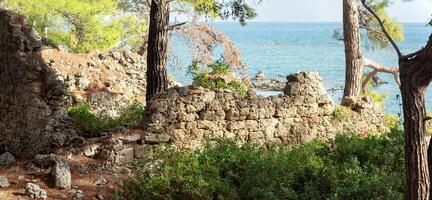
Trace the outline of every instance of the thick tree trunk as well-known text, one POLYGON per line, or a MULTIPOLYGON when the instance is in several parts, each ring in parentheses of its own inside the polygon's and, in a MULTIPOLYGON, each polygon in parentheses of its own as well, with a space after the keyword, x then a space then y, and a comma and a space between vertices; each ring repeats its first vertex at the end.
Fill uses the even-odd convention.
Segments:
MULTIPOLYGON (((360 0, 365 7, 378 21, 382 30, 398 54, 402 97, 403 101, 405 140, 406 183, 407 183, 406 199, 411 200, 429 200, 430 192, 430 182, 428 160, 432 160, 427 147, 425 137, 426 127, 425 122, 429 119, 426 114, 424 95, 432 79, 432 35, 430 36, 426 46, 418 51, 408 55, 403 55, 399 48, 385 28, 384 23, 374 10, 367 5, 365 0, 360 0)), ((429 147, 429 152, 432 151, 429 147)))
POLYGON ((167 54, 168 34, 169 24, 169 0, 152 0, 151 6, 150 17, 150 21, 148 41, 147 58, 147 87, 146 100, 149 101, 155 94, 163 92, 167 89, 168 85, 167 72, 166 66, 167 54))
POLYGON ((407 199, 412 200, 429 200, 430 184, 428 161, 427 144, 425 136, 427 119, 424 96, 427 88, 432 79, 432 45, 430 40, 427 46, 413 56, 409 57, 404 57, 400 59, 400 69, 401 89, 403 101, 405 138, 405 154, 407 173, 407 199))
POLYGON ((358 0, 343 0, 343 21, 344 37, 345 53, 346 67, 345 86, 342 104, 349 106, 348 99, 355 99, 361 95, 362 73, 362 55, 361 51, 360 42, 359 19, 358 0))

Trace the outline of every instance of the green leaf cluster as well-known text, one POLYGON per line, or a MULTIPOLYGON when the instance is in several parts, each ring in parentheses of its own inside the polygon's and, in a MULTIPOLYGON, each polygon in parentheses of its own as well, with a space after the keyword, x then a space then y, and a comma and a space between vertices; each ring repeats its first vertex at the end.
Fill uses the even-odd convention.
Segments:
POLYGON ((133 102, 132 104, 125 108, 120 109, 120 113, 118 117, 110 117, 101 115, 97 115, 91 112, 89 105, 85 104, 69 108, 68 112, 68 116, 72 118, 74 124, 78 129, 80 131, 80 135, 87 137, 98 137, 105 130, 115 128, 122 126, 137 126, 143 115, 145 110, 144 106, 137 102, 133 102))
POLYGON ((27 16, 30 23, 44 40, 48 44, 54 46, 63 45, 75 52, 86 52, 94 50, 105 51, 116 46, 122 40, 129 37, 133 33, 144 32, 146 29, 145 23, 134 15, 123 12, 118 8, 119 0, 26 0, 5 0, 5 5, 10 9, 16 10, 27 16))
POLYGON ((362 138, 352 135, 339 135, 328 144, 316 141, 301 145, 289 151, 278 149, 267 150, 251 144, 240 147, 231 141, 220 141, 203 149, 188 153, 182 153, 172 150, 168 150, 158 154, 148 161, 148 165, 136 165, 137 171, 135 178, 126 181, 124 185, 116 194, 114 199, 142 200, 149 199, 281 199, 295 200, 300 199, 304 200, 373 199, 403 199, 405 190, 404 146, 403 133, 395 131, 387 135, 366 137, 362 138))
MULTIPOLYGON (((404 41, 404 29, 403 25, 396 20, 390 17, 390 16, 386 10, 393 1, 387 0, 369 0, 368 4, 377 14, 384 22, 384 26, 392 38, 396 41, 404 41)), ((390 43, 389 41, 382 31, 380 25, 376 19, 367 11, 361 6, 362 11, 360 16, 360 20, 361 26, 365 31, 365 35, 367 36, 368 40, 372 42, 373 45, 377 45, 381 48, 387 47, 390 43)))
POLYGON ((230 89, 235 91, 243 95, 246 95, 248 89, 241 81, 237 80, 227 80, 227 77, 234 77, 233 72, 228 64, 222 60, 218 60, 211 64, 206 67, 202 67, 198 60, 194 60, 190 66, 188 67, 187 74, 191 75, 193 79, 195 85, 210 89, 230 89))
POLYGON ((256 17, 257 15, 256 11, 244 0, 177 0, 177 3, 180 4, 186 3, 190 5, 194 8, 195 12, 201 15, 206 15, 212 18, 220 18, 224 20, 228 19, 239 20, 240 24, 245 25, 247 20, 256 17))

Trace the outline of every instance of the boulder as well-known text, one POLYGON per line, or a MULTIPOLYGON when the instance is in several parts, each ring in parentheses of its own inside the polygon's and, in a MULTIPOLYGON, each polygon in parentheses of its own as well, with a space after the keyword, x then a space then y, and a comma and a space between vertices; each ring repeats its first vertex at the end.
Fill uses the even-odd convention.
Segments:
POLYGON ((71 187, 72 182, 71 179, 71 174, 69 165, 66 162, 62 161, 58 161, 55 165, 53 171, 53 176, 55 180, 55 184, 56 188, 65 189, 70 189, 71 187))
POLYGON ((13 156, 10 152, 6 152, 0 155, 0 165, 8 165, 16 162, 16 160, 14 156, 14 154, 13 156))
POLYGON ((88 166, 84 164, 78 164, 77 167, 77 171, 81 174, 86 174, 89 170, 88 166))
POLYGON ((47 199, 48 197, 47 192, 40 187, 39 185, 32 183, 27 183, 25 187, 26 194, 32 198, 41 199, 47 199))
POLYGON ((99 144, 92 144, 88 145, 83 148, 83 152, 85 156, 89 157, 93 157, 97 153, 99 148, 99 144))
POLYGON ((36 154, 32 162, 38 166, 38 167, 47 168, 52 166, 55 165, 56 162, 60 160, 59 159, 58 155, 54 154, 36 154))
POLYGON ((102 176, 97 176, 95 180, 93 181, 93 185, 97 186, 100 185, 105 185, 109 182, 102 176))
POLYGON ((255 76, 255 80, 258 81, 262 81, 266 80, 266 77, 263 71, 259 71, 255 76))
POLYGON ((6 177, 2 176, 0 176, 0 188, 10 187, 8 186, 10 185, 8 179, 6 177))

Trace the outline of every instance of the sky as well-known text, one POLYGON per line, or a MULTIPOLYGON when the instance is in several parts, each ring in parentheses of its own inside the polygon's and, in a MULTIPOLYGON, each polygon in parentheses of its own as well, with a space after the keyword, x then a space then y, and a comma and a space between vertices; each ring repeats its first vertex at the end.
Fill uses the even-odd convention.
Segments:
MULTIPOLYGON (((258 13, 258 17, 251 21, 292 21, 303 22, 336 21, 342 21, 342 0, 263 0, 262 4, 254 6, 258 13)), ((426 22, 431 18, 432 10, 432 0, 414 0, 410 2, 402 2, 402 0, 394 0, 394 3, 387 9, 391 16, 401 22, 426 22)), ((258 0, 250 0, 254 2, 258 0)))

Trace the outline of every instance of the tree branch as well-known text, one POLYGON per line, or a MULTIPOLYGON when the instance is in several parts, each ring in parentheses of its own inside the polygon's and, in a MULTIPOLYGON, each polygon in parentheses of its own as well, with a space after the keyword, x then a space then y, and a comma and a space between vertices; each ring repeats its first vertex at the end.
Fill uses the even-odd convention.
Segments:
POLYGON ((390 67, 384 66, 371 60, 367 58, 364 57, 362 58, 363 66, 373 69, 373 71, 369 73, 367 77, 365 79, 362 84, 362 89, 364 93, 366 90, 367 82, 368 84, 369 80, 379 72, 392 74, 396 83, 400 86, 400 81, 398 77, 399 69, 400 68, 394 67, 390 67))
POLYGON ((359 27, 362 28, 368 31, 375 33, 379 35, 386 35, 384 33, 374 29, 368 26, 362 25, 359 27))
POLYGON ((392 45, 397 53, 399 58, 400 58, 404 57, 399 48, 395 42, 386 29, 384 23, 374 10, 372 9, 367 5, 365 0, 361 0, 361 1, 363 5, 376 19, 380 25, 381 28, 385 35, 392 45))
POLYGON ((181 22, 183 23, 179 23, 172 25, 169 26, 169 30, 174 30, 176 28, 184 25, 188 23, 186 22, 181 22))

